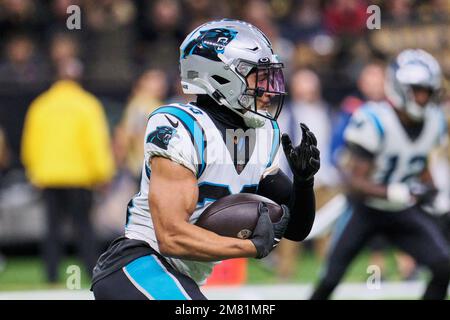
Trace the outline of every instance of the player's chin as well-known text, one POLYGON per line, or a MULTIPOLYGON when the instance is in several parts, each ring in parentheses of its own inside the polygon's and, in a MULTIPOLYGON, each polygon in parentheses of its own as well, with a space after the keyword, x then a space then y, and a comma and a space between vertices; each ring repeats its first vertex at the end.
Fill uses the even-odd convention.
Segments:
POLYGON ((270 108, 270 103, 258 103, 258 108, 257 106, 258 111, 264 111, 268 112, 268 111, 270 108))

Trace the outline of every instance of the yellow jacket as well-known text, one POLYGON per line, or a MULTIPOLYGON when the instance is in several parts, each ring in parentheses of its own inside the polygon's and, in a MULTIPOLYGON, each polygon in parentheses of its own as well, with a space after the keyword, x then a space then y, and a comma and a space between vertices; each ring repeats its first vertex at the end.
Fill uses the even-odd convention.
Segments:
POLYGON ((87 92, 76 82, 66 80, 62 80, 57 82, 47 91, 42 94, 33 101, 27 113, 24 126, 21 149, 21 157, 29 178, 32 183, 40 187, 83 187, 88 188, 111 179, 115 171, 110 142, 107 122, 101 104, 94 96, 87 92))

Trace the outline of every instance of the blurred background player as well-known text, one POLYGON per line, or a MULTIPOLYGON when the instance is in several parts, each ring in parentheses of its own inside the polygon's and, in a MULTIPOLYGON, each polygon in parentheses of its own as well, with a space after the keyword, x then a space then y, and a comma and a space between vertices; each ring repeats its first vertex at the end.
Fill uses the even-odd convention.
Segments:
MULTIPOLYGON (((376 104, 385 101, 385 94, 384 90, 385 82, 385 72, 386 66, 382 61, 374 60, 365 65, 362 69, 357 80, 357 84, 358 92, 345 97, 341 104, 339 112, 335 120, 336 125, 333 131, 333 136, 331 144, 332 154, 332 162, 340 171, 345 167, 345 149, 344 132, 353 114, 361 107, 368 102, 376 108, 376 104)), ((386 251, 389 247, 389 243, 387 239, 380 234, 369 242, 368 247, 372 252, 370 258, 369 264, 378 266, 381 270, 382 278, 384 278, 386 267, 386 251)), ((415 261, 408 255, 401 252, 394 253, 398 271, 402 279, 412 279, 416 274, 416 268, 415 261)), ((337 221, 332 240, 335 241, 341 230, 351 212, 351 197, 347 197, 349 207, 345 213, 337 221)))
POLYGON ((101 104, 95 97, 83 89, 77 81, 82 73, 82 66, 78 60, 70 58, 59 60, 56 67, 58 79, 49 89, 34 100, 27 113, 22 139, 22 160, 29 178, 33 185, 43 190, 43 195, 46 207, 46 233, 43 243, 42 252, 49 283, 58 281, 58 267, 64 252, 64 213, 69 214, 74 227, 72 237, 88 273, 92 272, 98 253, 96 237, 90 219, 91 208, 93 199, 93 188, 109 181, 114 173, 114 165, 110 147, 108 128, 101 104))
POLYGON ((423 299, 442 299, 446 297, 450 273, 449 247, 439 228, 421 208, 425 204, 433 203, 436 190, 429 171, 427 158, 430 152, 441 144, 446 142, 447 135, 445 119, 438 105, 438 98, 441 87, 441 72, 439 64, 431 55, 421 50, 406 50, 399 54, 393 63, 387 68, 386 92, 387 102, 375 104, 370 103, 360 109, 353 115, 345 132, 345 138, 350 155, 345 177, 354 205, 354 210, 331 251, 323 274, 310 299, 327 299, 341 279, 350 263, 356 255, 373 236, 381 234, 410 255, 419 263, 427 267, 433 273, 424 294, 423 299))

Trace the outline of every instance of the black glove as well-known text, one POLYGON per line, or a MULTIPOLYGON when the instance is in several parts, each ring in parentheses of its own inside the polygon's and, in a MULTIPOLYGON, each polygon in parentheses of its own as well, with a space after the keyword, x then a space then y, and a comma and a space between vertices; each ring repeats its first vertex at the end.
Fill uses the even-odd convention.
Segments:
POLYGON ((438 191, 435 186, 430 185, 415 181, 409 184, 409 186, 410 194, 415 198, 418 205, 429 204, 433 203, 434 200, 437 195, 438 191))
POLYGON ((312 181, 314 176, 320 168, 320 153, 317 147, 317 141, 314 135, 305 124, 301 123, 300 125, 302 132, 302 140, 299 146, 294 148, 288 134, 283 134, 281 139, 282 141, 283 149, 292 172, 294 176, 294 181, 302 183, 312 181))
POLYGON ((287 207, 282 204, 283 211, 283 215, 280 220, 280 221, 276 223, 272 223, 269 215, 269 211, 266 204, 261 202, 258 207, 259 218, 251 238, 250 239, 256 247, 257 253, 256 258, 260 259, 265 257, 277 246, 283 235, 287 227, 289 220, 290 215, 287 207))
POLYGON ((290 218, 290 212, 288 207, 282 204, 281 206, 283 210, 283 214, 279 221, 277 223, 273 223, 274 235, 274 243, 273 247, 276 247, 279 243, 283 237, 288 225, 290 218))

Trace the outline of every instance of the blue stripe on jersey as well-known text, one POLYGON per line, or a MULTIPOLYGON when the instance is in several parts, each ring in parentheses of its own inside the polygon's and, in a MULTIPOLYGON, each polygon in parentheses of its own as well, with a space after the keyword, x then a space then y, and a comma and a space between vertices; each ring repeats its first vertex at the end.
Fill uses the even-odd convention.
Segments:
POLYGON ((370 118, 374 124, 377 130, 380 137, 383 138, 384 136, 384 129, 381 123, 381 122, 375 112, 369 108, 368 107, 364 107, 360 110, 362 110, 362 112, 370 118))
POLYGON ((231 190, 229 185, 218 184, 205 181, 198 184, 199 191, 199 195, 198 199, 197 206, 203 206, 206 201, 214 202, 216 200, 226 196, 232 194, 231 190))
POLYGON ((241 189, 240 193, 249 193, 256 194, 258 190, 259 184, 245 184, 241 189))
MULTIPOLYGON (((205 181, 198 184, 199 190, 199 195, 197 205, 198 208, 204 205, 206 201, 213 202, 221 198, 233 194, 229 185, 218 184, 205 181)), ((239 193, 251 193, 256 194, 258 188, 258 184, 247 184, 243 185, 239 193)))
POLYGON ((147 163, 145 163, 145 172, 148 179, 150 179, 151 171, 147 163))
POLYGON ((157 300, 187 300, 180 283, 177 283, 173 276, 166 269, 161 262, 157 261, 154 255, 147 255, 139 258, 133 261, 126 266, 124 268, 127 273, 140 288, 138 289, 145 290, 149 296, 157 300))
POLYGON ((174 106, 163 106, 154 111, 150 116, 157 114, 165 113, 169 114, 178 118, 183 125, 189 133, 192 141, 195 147, 200 164, 199 163, 198 168, 197 179, 201 176, 204 171, 206 167, 205 158, 204 158, 206 146, 206 137, 203 129, 195 118, 190 114, 186 111, 174 106))
POLYGON ((272 147, 270 155, 269 161, 266 167, 270 167, 271 166, 274 159, 278 150, 280 143, 280 130, 278 125, 276 121, 275 120, 271 120, 271 122, 273 129, 273 134, 272 147))
POLYGON ((127 206, 126 215, 126 222, 125 227, 127 227, 128 226, 131 214, 130 209, 135 206, 134 205, 133 201, 134 197, 128 202, 127 206))

